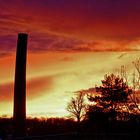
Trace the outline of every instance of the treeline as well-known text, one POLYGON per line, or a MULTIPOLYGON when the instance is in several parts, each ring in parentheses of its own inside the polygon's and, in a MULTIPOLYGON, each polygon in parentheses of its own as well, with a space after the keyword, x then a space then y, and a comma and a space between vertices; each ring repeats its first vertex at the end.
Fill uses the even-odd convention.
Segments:
MULTIPOLYGON (((74 120, 70 119, 60 118, 45 118, 41 119, 37 118, 27 118, 26 122, 27 136, 32 136, 49 135, 60 134, 65 133, 63 134, 70 133, 76 133, 77 131, 77 124, 74 120)), ((5 137, 13 136, 14 132, 14 127, 13 118, 0 118, 0 136, 5 137)))
POLYGON ((76 124, 77 126, 76 122, 70 119, 58 118, 52 118, 44 119, 40 119, 34 118, 36 119, 27 119, 27 129, 28 135, 32 136, 33 135, 46 135, 57 134, 68 133, 75 132, 76 130, 76 124))
MULTIPOLYGON (((81 124, 77 124, 77 122, 71 119, 57 118, 42 119, 34 118, 27 119, 27 125, 26 123, 27 129, 27 136, 38 136, 47 135, 66 134, 96 134, 120 134, 118 135, 124 134, 135 135, 139 135, 140 125, 140 116, 138 115, 131 115, 129 120, 125 121, 113 121, 105 119, 103 118, 107 115, 105 114, 101 114, 100 118, 99 118, 95 120, 84 120, 79 123, 81 124)), ((0 118, 0 128, 2 135, 7 138, 13 135, 13 119, 11 118, 0 118)))

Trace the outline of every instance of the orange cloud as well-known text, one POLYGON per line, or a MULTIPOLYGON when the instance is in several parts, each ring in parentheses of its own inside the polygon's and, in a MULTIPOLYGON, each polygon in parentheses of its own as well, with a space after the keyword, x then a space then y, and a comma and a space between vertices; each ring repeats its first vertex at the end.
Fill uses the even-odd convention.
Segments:
MULTIPOLYGON (((27 81, 27 98, 28 100, 32 100, 36 98, 38 98, 42 96, 42 93, 44 96, 44 90, 46 94, 48 90, 48 93, 51 89, 52 91, 53 85, 53 81, 51 77, 40 77, 38 78, 31 79, 27 81)), ((0 84, 0 92, 1 90, 0 98, 1 102, 8 102, 13 100, 14 90, 14 84, 12 83, 7 83, 5 84, 0 84)))

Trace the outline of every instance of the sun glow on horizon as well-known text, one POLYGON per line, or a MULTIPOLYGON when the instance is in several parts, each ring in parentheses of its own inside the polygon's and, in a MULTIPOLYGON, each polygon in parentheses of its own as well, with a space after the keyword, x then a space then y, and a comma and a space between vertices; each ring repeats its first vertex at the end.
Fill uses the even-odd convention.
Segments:
MULTIPOLYGON (((122 65, 127 65, 128 69, 131 69, 132 58, 139 56, 139 52, 89 52, 69 53, 65 52, 61 53, 57 52, 47 52, 43 53, 28 53, 27 74, 27 116, 41 117, 42 116, 53 116, 58 117, 56 116, 64 117, 68 115, 68 113, 65 109, 67 104, 75 91, 86 89, 93 87, 96 85, 100 85, 105 73, 111 72, 109 73, 114 72, 114 70, 122 65)), ((5 94, 1 94, 0 99, 0 106, 2 106, 0 113, 1 115, 6 114, 12 114, 13 108, 13 95, 14 67, 14 63, 15 55, 11 55, 0 59, 0 65, 3 65, 2 70, 0 82, 0 91, 5 94)))

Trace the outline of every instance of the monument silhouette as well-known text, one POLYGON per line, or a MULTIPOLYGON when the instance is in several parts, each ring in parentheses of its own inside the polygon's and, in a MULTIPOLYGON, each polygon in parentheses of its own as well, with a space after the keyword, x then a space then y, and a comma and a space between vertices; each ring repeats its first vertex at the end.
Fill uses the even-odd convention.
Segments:
POLYGON ((14 111, 13 115, 14 125, 14 133, 15 137, 25 136, 26 134, 26 65, 27 47, 27 41, 28 35, 24 33, 19 33, 18 36, 17 48, 16 57, 16 61, 15 76, 14 93, 14 111))

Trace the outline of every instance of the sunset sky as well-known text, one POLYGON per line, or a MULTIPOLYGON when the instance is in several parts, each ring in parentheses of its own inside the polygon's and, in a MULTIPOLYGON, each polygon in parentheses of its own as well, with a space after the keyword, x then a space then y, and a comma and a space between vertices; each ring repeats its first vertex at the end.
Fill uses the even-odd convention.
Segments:
POLYGON ((12 115, 13 107, 13 90, 15 63, 15 57, 17 38, 17 34, 20 32, 24 32, 29 34, 28 44, 27 69, 27 116, 54 116, 56 117, 69 115, 68 114, 65 109, 68 102, 72 96, 74 91, 83 89, 87 89, 96 85, 100 85, 103 78, 104 74, 116 71, 121 65, 125 65, 127 67, 128 71, 132 69, 132 61, 139 57, 140 51, 140 0, 0 0, 0 116, 5 114, 12 115))

